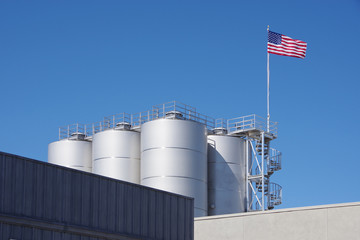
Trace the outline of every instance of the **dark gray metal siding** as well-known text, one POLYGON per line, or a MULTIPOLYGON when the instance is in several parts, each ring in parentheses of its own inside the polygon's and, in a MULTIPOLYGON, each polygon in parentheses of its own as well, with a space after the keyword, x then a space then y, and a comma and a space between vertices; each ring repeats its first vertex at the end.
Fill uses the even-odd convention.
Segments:
MULTIPOLYGON (((0 152, 0 210, 1 234, 5 234, 5 230, 12 227, 14 232, 22 226, 24 232, 31 231, 41 231, 40 227, 31 227, 31 224, 25 224, 27 218, 52 224, 58 227, 48 231, 52 232, 52 237, 40 238, 27 238, 21 237, 17 239, 122 239, 120 238, 80 238, 81 229, 87 229, 94 232, 95 236, 100 233, 121 235, 130 239, 193 239, 193 199, 186 197, 100 176, 66 168, 5 153, 0 152), (5 221, 9 216, 21 222, 20 226, 15 226, 5 221), (66 233, 70 227, 78 230, 72 233, 66 233), (63 232, 62 237, 54 232, 63 232), (70 236, 74 234, 79 237, 70 236)), ((0 239, 6 239, 10 237, 4 236, 0 239)))

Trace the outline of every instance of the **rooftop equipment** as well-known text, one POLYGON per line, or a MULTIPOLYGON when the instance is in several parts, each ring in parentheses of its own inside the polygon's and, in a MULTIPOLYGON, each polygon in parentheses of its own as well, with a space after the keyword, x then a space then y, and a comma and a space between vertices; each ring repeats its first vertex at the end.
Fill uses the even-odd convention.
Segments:
POLYGON ((246 197, 248 211, 273 209, 275 205, 281 204, 282 194, 282 189, 280 185, 270 182, 270 176, 276 171, 281 170, 281 152, 274 149, 270 148, 270 142, 277 138, 277 122, 271 122, 268 127, 265 119, 254 114, 246 116, 227 120, 226 126, 229 136, 234 136, 244 138, 247 144, 246 148, 247 164, 246 183, 247 199, 246 197))
POLYGON ((92 154, 93 164, 93 173, 133 183, 140 184, 140 133, 132 130, 129 122, 130 118, 130 114, 122 113, 106 118, 100 125, 100 122, 96 128, 101 130, 93 135, 93 150, 92 154))
POLYGON ((195 198, 194 207, 194 217, 207 216, 207 187, 207 141, 206 137, 207 133, 206 125, 200 123, 200 121, 209 121, 208 117, 198 114, 194 108, 177 102, 174 102, 154 107, 152 111, 153 120, 143 124, 141 128, 141 183, 142 185, 168 191, 195 198))
POLYGON ((86 171, 91 171, 91 160, 93 160, 93 172, 102 175, 164 190, 195 198, 195 217, 201 216, 271 209, 275 206, 281 204, 282 190, 280 185, 270 182, 270 178, 273 173, 281 169, 281 152, 270 147, 270 142, 277 138, 277 122, 270 122, 267 126, 267 120, 256 115, 251 115, 227 120, 223 119, 216 120, 212 118, 201 114, 193 107, 175 101, 153 106, 151 110, 130 115, 124 113, 105 118, 103 121, 88 125, 70 125, 59 130, 59 141, 49 144, 49 162, 86 171), (93 145, 91 151, 91 140, 93 145))
POLYGON ((60 140, 49 144, 48 149, 48 162, 59 165, 87 172, 91 172, 92 170, 91 155, 92 157, 92 144, 90 140, 86 136, 86 127, 82 124, 75 124, 62 128, 60 128, 59 135, 60 140))
POLYGON ((246 205, 246 168, 247 164, 246 153, 246 141, 243 139, 238 137, 228 136, 217 131, 218 135, 208 135, 208 182, 209 216, 215 215, 237 213, 245 212, 247 210, 246 205))

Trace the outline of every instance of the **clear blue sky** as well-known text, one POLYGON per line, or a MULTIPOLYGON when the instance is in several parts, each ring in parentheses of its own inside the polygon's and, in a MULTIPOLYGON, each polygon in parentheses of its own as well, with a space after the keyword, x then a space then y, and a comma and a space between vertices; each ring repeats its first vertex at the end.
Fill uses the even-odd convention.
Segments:
POLYGON ((0 150, 40 160, 47 161, 47 144, 57 140, 59 126, 78 122, 85 123, 100 121, 103 117, 120 112, 134 113, 146 110, 157 104, 177 100, 196 107, 199 112, 217 118, 231 118, 254 113, 266 116, 266 64, 267 24, 272 30, 307 42, 309 46, 305 60, 274 55, 270 55, 271 85, 271 119, 279 122, 279 137, 272 145, 283 152, 283 170, 274 174, 273 180, 284 187, 282 208, 346 202, 360 201, 360 159, 359 155, 360 99, 360 0, 328 1, 100 1, 12 1, 2 0, 0 6, 0 150))

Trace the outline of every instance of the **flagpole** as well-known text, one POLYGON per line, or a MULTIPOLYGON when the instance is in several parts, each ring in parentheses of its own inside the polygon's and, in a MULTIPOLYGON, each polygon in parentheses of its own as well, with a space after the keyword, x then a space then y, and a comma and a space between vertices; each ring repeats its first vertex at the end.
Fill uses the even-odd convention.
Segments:
MULTIPOLYGON (((267 132, 270 132, 270 78, 269 61, 269 54, 267 51, 267 132)), ((269 26, 268 24, 267 31, 269 31, 269 26)))

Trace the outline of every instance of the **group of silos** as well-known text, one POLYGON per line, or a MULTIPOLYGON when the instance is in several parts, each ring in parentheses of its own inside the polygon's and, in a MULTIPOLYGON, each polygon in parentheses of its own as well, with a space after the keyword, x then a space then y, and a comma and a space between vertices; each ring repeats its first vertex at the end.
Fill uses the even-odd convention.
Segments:
POLYGON ((48 155, 48 162, 129 182, 188 196, 194 198, 194 217, 246 212, 246 204, 246 145, 244 139, 227 135, 225 131, 210 131, 206 125, 196 120, 184 118, 181 113, 167 112, 163 117, 154 119, 143 123, 140 128, 134 128, 128 123, 121 123, 112 128, 97 132, 89 138, 84 135, 76 133, 69 137, 49 144, 48 155))

